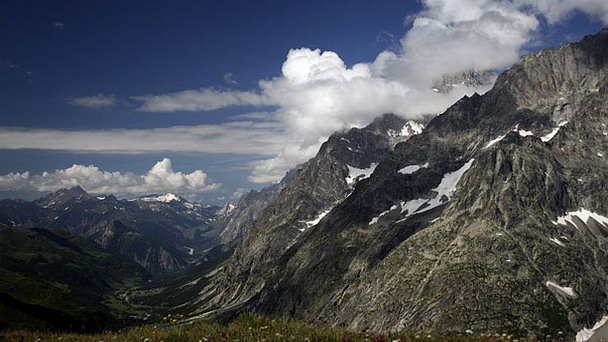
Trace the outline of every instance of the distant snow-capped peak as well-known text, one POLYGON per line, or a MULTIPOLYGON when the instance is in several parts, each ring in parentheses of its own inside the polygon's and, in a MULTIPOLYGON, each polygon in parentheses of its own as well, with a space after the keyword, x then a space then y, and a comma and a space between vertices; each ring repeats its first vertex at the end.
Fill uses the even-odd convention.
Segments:
POLYGON ((147 202, 163 202, 168 203, 173 201, 182 202, 182 198, 176 195, 171 193, 167 193, 167 194, 156 196, 143 197, 139 198, 139 200, 147 202))

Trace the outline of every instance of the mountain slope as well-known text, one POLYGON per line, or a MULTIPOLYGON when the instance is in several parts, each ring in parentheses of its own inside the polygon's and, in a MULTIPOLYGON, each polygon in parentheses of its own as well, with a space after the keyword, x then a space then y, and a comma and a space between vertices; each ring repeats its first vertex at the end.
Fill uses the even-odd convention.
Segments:
POLYGON ((124 259, 119 259, 102 250, 93 243, 71 235, 64 231, 50 231, 42 229, 0 229, 0 328, 97 330, 122 323, 132 311, 121 310, 110 302, 120 302, 115 292, 126 285, 140 282, 146 272, 124 259))
POLYGON ((222 244, 229 245, 237 244, 247 233, 250 229, 254 222, 264 210, 294 178, 300 169, 295 168, 287 173, 280 182, 268 186, 258 191, 253 190, 243 195, 238 202, 235 207, 224 219, 226 222, 226 226, 220 235, 220 240, 222 244))
MULTIPOLYGON (((405 326, 443 331, 473 329, 484 331, 505 330, 523 334, 528 332, 555 333, 560 329, 571 334, 599 320, 608 310, 605 267, 607 252, 604 242, 608 233, 608 190, 606 186, 608 142, 606 138, 608 121, 608 30, 599 34, 574 44, 529 55, 499 78, 493 90, 482 97, 467 99, 430 124, 425 131, 427 141, 436 141, 447 133, 445 127, 451 116, 478 120, 481 124, 459 125, 459 135, 470 137, 460 141, 462 159, 476 158, 471 168, 463 177, 451 203, 438 221, 399 246, 380 265, 347 291, 340 306, 332 315, 336 321, 360 328, 399 330, 405 326), (496 138, 475 139, 475 131, 480 137, 486 131, 493 131, 496 138), (398 310, 396 315, 379 314, 384 308, 398 310), (350 320, 338 319, 346 314, 350 320)), ((395 159, 398 164, 410 163, 408 155, 398 148, 395 159)))
POLYGON ((608 223, 607 172, 608 136, 608 29, 577 43, 528 55, 510 69, 499 76, 493 89, 484 95, 463 98, 443 114, 433 119, 423 132, 388 150, 368 179, 357 182, 353 192, 343 181, 351 168, 368 169, 372 160, 361 158, 359 165, 334 163, 353 151, 341 149, 335 158, 326 158, 334 148, 337 134, 303 170, 254 225, 219 279, 216 292, 202 298, 208 304, 197 313, 203 316, 244 308, 364 329, 383 330, 422 329, 446 332, 473 329, 490 332, 503 331, 520 335, 565 332, 572 337, 581 327, 592 325, 608 312, 606 278, 608 223))
POLYGON ((384 115, 365 128, 354 128, 347 132, 334 134, 321 147, 316 157, 305 163, 292 181, 282 190, 278 196, 262 213, 254 223, 250 232, 237 247, 234 254, 226 264, 226 270, 217 274, 215 278, 195 302, 206 304, 197 306, 195 311, 203 315, 210 310, 230 311, 234 308, 239 308, 258 292, 264 281, 258 274, 271 274, 276 270, 274 261, 287 256, 291 248, 335 206, 352 192, 355 185, 367 177, 381 160, 389 155, 395 143, 407 140, 422 130, 423 126, 415 122, 405 120, 394 115, 384 115))

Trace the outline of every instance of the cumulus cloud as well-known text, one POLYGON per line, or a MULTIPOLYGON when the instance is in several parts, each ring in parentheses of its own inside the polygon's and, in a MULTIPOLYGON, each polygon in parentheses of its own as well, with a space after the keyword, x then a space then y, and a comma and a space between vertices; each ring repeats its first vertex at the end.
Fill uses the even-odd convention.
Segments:
POLYGON ((72 105, 77 106, 94 109, 111 106, 116 103, 116 97, 112 94, 97 94, 92 96, 78 97, 70 98, 67 102, 72 105))
POLYGON ((276 154, 284 144, 285 140, 283 126, 275 122, 236 121, 217 125, 177 126, 164 128, 144 129, 65 130, 55 129, 5 128, 0 128, 0 149, 35 149, 101 153, 144 153, 164 151, 171 152, 188 152, 246 154, 270 156, 276 154))
POLYGON ((164 158, 153 166, 146 174, 140 175, 129 172, 123 173, 116 171, 104 171, 93 165, 73 165, 69 168, 56 170, 52 172, 44 172, 35 176, 29 172, 0 175, 0 190, 7 191, 42 192, 55 191, 59 189, 80 186, 88 192, 103 194, 115 194, 119 196, 133 196, 143 194, 173 192, 189 196, 220 189, 220 184, 213 183, 202 170, 196 170, 190 173, 177 172, 173 170, 171 159, 164 158))
MULTIPOLYGON (((242 132, 224 140, 211 140, 226 143, 227 148, 219 144, 197 148, 210 152, 237 150, 247 152, 247 146, 262 140, 272 147, 273 157, 250 164, 253 170, 249 180, 255 182, 269 182, 279 180, 288 169, 307 160, 317 152, 320 145, 333 132, 366 125, 379 115, 391 112, 413 120, 427 114, 439 114, 462 96, 486 92, 492 84, 476 87, 456 86, 447 94, 433 91, 431 86, 445 75, 475 70, 499 71, 514 63, 537 33, 542 21, 553 24, 565 19, 571 13, 577 10, 608 23, 608 1, 598 0, 421 0, 422 10, 409 17, 411 28, 402 37, 398 44, 379 54, 374 60, 349 66, 334 52, 302 47, 290 50, 277 77, 260 81, 257 88, 249 91, 208 88, 181 91, 165 94, 133 97, 140 104, 139 111, 148 112, 208 111, 237 106, 272 107, 273 113, 255 113, 256 122, 267 120, 274 128, 253 132, 274 135, 269 137, 256 136, 253 140, 236 141, 248 135, 242 132), (274 132, 282 132, 277 140, 274 132)), ((140 131, 111 131, 109 136, 124 139, 121 144, 94 139, 105 151, 125 144, 128 134, 135 133, 141 139, 151 139, 150 149, 166 145, 165 149, 174 150, 173 144, 192 146, 199 134, 183 127, 170 131, 177 134, 159 139, 140 131), (188 131, 184 138, 178 135, 183 130, 188 131)), ((8 132, 0 131, 0 145, 16 145, 32 149, 26 139, 10 142, 15 137, 8 132)), ((33 136, 37 146, 43 142, 53 146, 58 145, 44 130, 33 136)), ((135 150, 148 150, 145 144, 134 142, 135 150)), ((63 145, 82 145, 67 141, 55 133, 63 145)), ((89 146, 85 140, 85 147, 94 150, 100 147, 89 146)), ((230 130, 229 126, 222 126, 220 130, 230 130)), ((260 150, 257 146, 251 146, 252 150, 260 150)), ((87 132, 75 132, 82 135, 87 132)))
POLYGON ((533 14, 522 12, 514 3, 507 1, 481 0, 461 1, 436 0, 425 0, 426 7, 413 21, 412 27, 401 40, 402 49, 399 53, 385 52, 379 55, 373 64, 375 75, 403 81, 411 86, 414 83, 426 86, 444 74, 459 72, 472 69, 481 70, 490 70, 501 69, 515 62, 520 56, 522 47, 530 40, 532 32, 538 28, 539 22, 533 14))
POLYGON ((553 24, 561 21, 568 17, 573 11, 577 10, 593 18, 601 20, 604 24, 608 25, 608 2, 603 0, 517 0, 518 4, 528 5, 535 9, 546 18, 549 23, 553 24))
POLYGON ((366 125, 379 115, 385 113, 394 113, 414 120, 426 114, 438 114, 463 95, 487 91, 490 85, 480 88, 459 88, 448 94, 440 94, 432 90, 431 84, 434 79, 428 78, 424 84, 411 81, 411 78, 390 78, 376 72, 377 66, 373 64, 357 64, 349 68, 336 53, 302 48, 290 50, 282 69, 282 76, 271 80, 260 82, 261 91, 279 107, 277 111, 280 122, 284 125, 287 135, 287 142, 276 157, 252 163, 253 170, 249 180, 253 182, 271 182, 280 179, 288 169, 309 159, 317 152, 319 147, 333 132, 366 125))

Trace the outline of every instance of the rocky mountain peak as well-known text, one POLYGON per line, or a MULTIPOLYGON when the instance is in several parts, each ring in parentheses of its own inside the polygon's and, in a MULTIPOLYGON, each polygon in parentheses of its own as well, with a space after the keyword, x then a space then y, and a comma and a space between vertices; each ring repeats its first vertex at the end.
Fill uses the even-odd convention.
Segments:
POLYGON ((607 177, 608 135, 608 31, 603 31, 578 43, 530 54, 499 76, 493 89, 483 95, 466 96, 428 123, 424 130, 392 148, 389 138, 381 139, 376 130, 386 131, 383 120, 396 130, 407 123, 390 116, 365 128, 334 134, 262 214, 212 286, 214 292, 195 299, 195 314, 218 313, 237 309, 256 310, 364 330, 431 330, 442 333, 455 333, 470 329, 484 333, 502 331, 523 336, 533 332, 555 336, 559 330, 570 339, 583 327, 591 327, 608 314, 608 289, 602 285, 606 282, 608 221, 607 177))
POLYGON ((37 201, 41 206, 46 207, 52 206, 63 205, 70 202, 75 201, 89 200, 93 197, 87 193, 84 189, 79 186, 74 187, 65 189, 61 189, 42 198, 37 201))
POLYGON ((549 115, 554 122, 568 120, 571 114, 579 111, 587 95, 599 92, 608 75, 608 31, 604 29, 597 34, 585 37, 582 41, 532 53, 525 56, 511 68, 499 76, 490 97, 501 99, 501 106, 507 105, 514 110, 521 109, 527 109, 549 115))
POLYGON ((172 193, 168 193, 161 195, 155 194, 147 195, 139 197, 138 200, 149 202, 160 202, 169 203, 174 201, 177 202, 185 202, 185 198, 184 200, 181 196, 176 195, 172 193))
POLYGON ((475 88, 490 87, 494 81, 496 76, 495 73, 485 70, 481 71, 475 70, 469 70, 469 71, 447 74, 443 76, 432 85, 432 90, 439 93, 446 94, 457 88, 463 87, 468 88, 475 88))

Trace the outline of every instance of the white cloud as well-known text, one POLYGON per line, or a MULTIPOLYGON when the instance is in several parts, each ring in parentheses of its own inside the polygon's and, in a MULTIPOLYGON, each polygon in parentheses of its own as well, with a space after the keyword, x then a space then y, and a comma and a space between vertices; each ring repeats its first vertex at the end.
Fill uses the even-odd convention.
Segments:
POLYGON ((532 32, 537 29, 539 23, 534 15, 520 11, 516 5, 508 1, 480 0, 461 1, 445 0, 425 0, 425 8, 413 21, 412 27, 401 40, 402 49, 398 54, 390 53, 380 54, 372 66, 377 75, 393 79, 398 79, 411 85, 415 83, 426 86, 444 74, 466 71, 471 69, 482 70, 502 69, 515 62, 520 56, 522 47, 530 40, 532 32))
POLYGON ((549 23, 554 24, 563 20, 573 13, 573 11, 577 10, 593 18, 601 20, 604 24, 608 25, 608 1, 602 0, 516 0, 520 4, 531 6, 547 19, 549 23))
POLYGON ((68 103, 72 105, 88 108, 95 109, 99 108, 113 106, 116 102, 116 97, 112 94, 98 94, 91 96, 80 97, 76 97, 68 99, 68 103))
POLYGON ((164 158, 153 166, 146 174, 140 175, 129 172, 123 173, 116 171, 104 171, 93 165, 73 165, 69 168, 56 170, 52 172, 44 172, 38 175, 33 175, 29 172, 0 175, 0 190, 7 191, 32 191, 41 192, 54 191, 79 185, 88 192, 95 193, 108 193, 120 196, 132 196, 144 194, 173 192, 188 196, 216 190, 220 188, 220 184, 211 182, 202 170, 196 170, 190 173, 177 172, 173 170, 171 159, 164 158))
POLYGON ((391 112, 412 119, 428 114, 439 114, 462 96, 488 91, 490 84, 478 88, 456 87, 448 95, 432 91, 432 84, 444 75, 472 70, 500 70, 514 63, 535 36, 543 17, 550 25, 563 20, 576 9, 608 23, 608 1, 601 0, 421 0, 423 10, 409 17, 412 27, 402 38, 399 46, 379 54, 373 61, 347 66, 336 52, 302 48, 290 50, 282 66, 280 77, 260 81, 257 89, 239 91, 208 88, 181 91, 167 94, 134 97, 140 104, 139 110, 151 112, 208 111, 237 106, 269 106, 277 109, 272 114, 257 113, 248 118, 262 125, 266 118, 272 127, 250 127, 234 125, 184 127, 153 130, 116 130, 92 132, 90 141, 85 138, 90 132, 37 131, 31 136, 21 137, 12 130, 0 130, 0 147, 34 148, 43 145, 49 148, 95 151, 128 151, 179 150, 230 153, 260 153, 274 157, 251 164, 253 169, 249 181, 268 182, 279 180, 288 169, 314 156, 320 145, 333 132, 367 124, 380 114, 391 112), (200 142, 212 142, 206 146, 200 142))
POLYGON ((333 132, 367 124, 380 114, 394 113, 414 120, 425 114, 438 114, 464 95, 486 92, 490 87, 472 88, 460 87, 445 95, 432 91, 432 84, 446 74, 472 70, 494 70, 504 68, 516 61, 539 24, 535 14, 522 10, 522 4, 511 1, 479 0, 424 0, 422 11, 413 17, 412 29, 402 38, 400 49, 381 53, 373 62, 356 64, 350 67, 334 52, 303 48, 290 50, 281 69, 281 76, 259 82, 259 89, 252 92, 221 91, 206 89, 143 98, 141 110, 165 111, 186 110, 208 110, 237 105, 277 105, 276 115, 284 127, 287 138, 281 151, 273 158, 252 163, 253 171, 248 180, 256 182, 278 181, 286 170, 314 156, 322 142, 333 132))
POLYGON ((163 151, 175 152, 221 153, 263 155, 267 156, 276 154, 284 144, 285 139, 282 125, 275 122, 236 121, 218 125, 176 126, 164 128, 142 129, 71 130, 15 128, 0 128, 0 149, 35 149, 101 153, 146 153, 163 151))
POLYGON ((251 190, 249 190, 245 188, 240 187, 238 188, 237 188, 235 192, 232 194, 231 198, 237 200, 241 198, 244 195, 250 191, 251 190))
POLYGON ((232 77, 234 76, 233 73, 229 72, 228 72, 223 75, 223 80, 225 84, 230 85, 235 85, 239 83, 232 77))
POLYGON ((267 100, 261 95, 254 92, 223 91, 207 88, 206 89, 182 91, 163 95, 158 95, 154 96, 150 95, 135 97, 132 99, 143 102, 141 106, 138 110, 148 112, 166 112, 189 111, 209 111, 232 106, 239 106, 250 105, 259 106, 268 104, 267 100))

